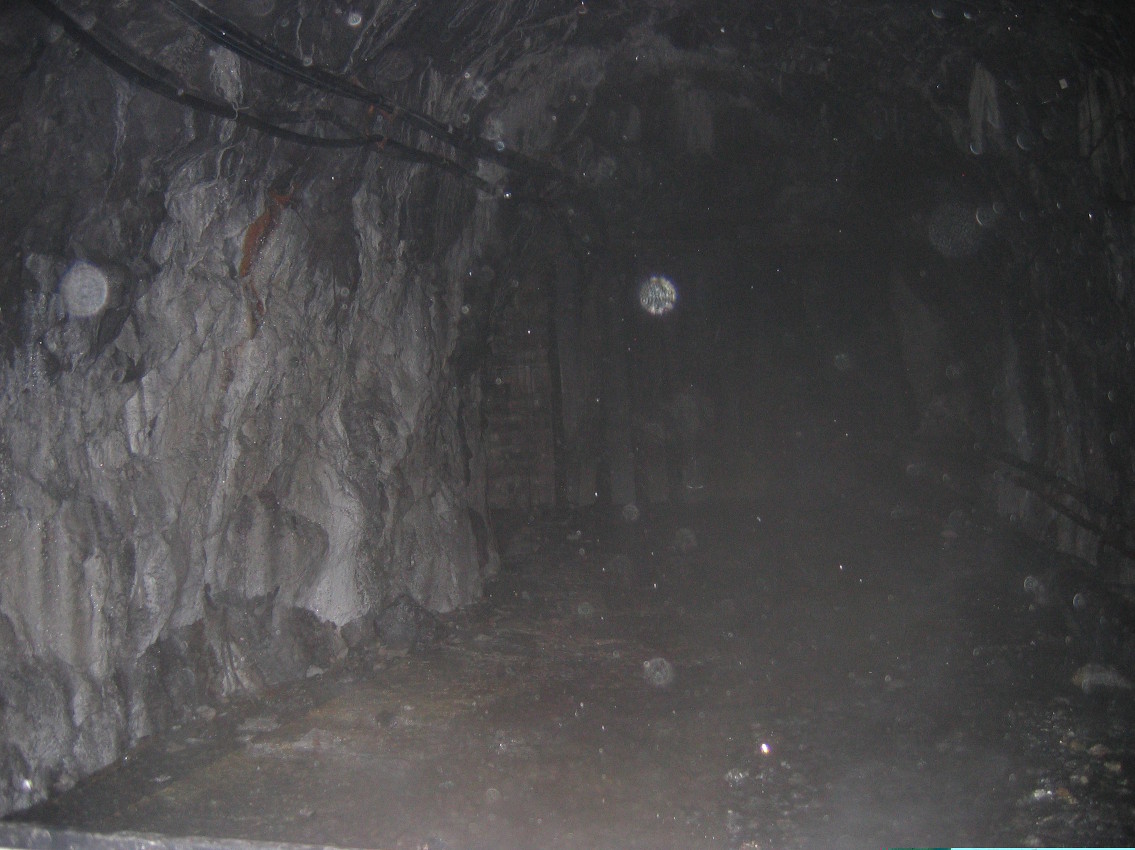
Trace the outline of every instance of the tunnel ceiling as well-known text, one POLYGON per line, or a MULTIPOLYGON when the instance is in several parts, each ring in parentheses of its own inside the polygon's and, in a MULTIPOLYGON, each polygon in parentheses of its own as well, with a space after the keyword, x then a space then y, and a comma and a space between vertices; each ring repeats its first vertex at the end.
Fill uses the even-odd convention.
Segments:
MULTIPOLYGON (((1122 69, 1130 58, 1117 54, 1130 13, 1094 4, 865 3, 589 2, 343 3, 259 2, 35 3, 54 22, 45 28, 22 7, 10 12, 13 70, 28 72, 45 49, 78 43, 124 76, 193 112, 234 117, 251 130, 273 134, 296 147, 369 148, 386 158, 416 161, 463 176, 480 190, 524 203, 558 204, 583 237, 652 242, 739 240, 761 249, 876 239, 884 222, 902 221, 945 185, 968 199, 1007 199, 1017 212, 1043 204, 1036 187, 1075 179, 1065 167, 1079 158, 1077 107, 1082 66, 1122 69)), ((172 108, 155 105, 156 128, 172 108)), ((10 210, 35 202, 16 196, 10 210)), ((18 294, 8 291, 9 316, 18 294)))

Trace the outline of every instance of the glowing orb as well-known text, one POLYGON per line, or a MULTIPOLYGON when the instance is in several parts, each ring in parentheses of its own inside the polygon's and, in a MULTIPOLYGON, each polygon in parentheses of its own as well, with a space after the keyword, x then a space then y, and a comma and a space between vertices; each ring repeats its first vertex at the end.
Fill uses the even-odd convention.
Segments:
POLYGON ((650 685, 657 688, 667 688, 674 682, 675 674, 673 666, 666 658, 656 657, 643 662, 643 676, 650 685))
POLYGON ((64 274, 59 286, 64 306, 69 316, 84 318, 97 316, 103 309, 108 299, 109 283, 106 274, 96 266, 88 262, 80 260, 73 263, 64 274))
POLYGON ((659 275, 653 275, 639 287, 639 303, 645 311, 654 316, 661 316, 673 310, 677 299, 677 291, 675 286, 669 278, 659 275))

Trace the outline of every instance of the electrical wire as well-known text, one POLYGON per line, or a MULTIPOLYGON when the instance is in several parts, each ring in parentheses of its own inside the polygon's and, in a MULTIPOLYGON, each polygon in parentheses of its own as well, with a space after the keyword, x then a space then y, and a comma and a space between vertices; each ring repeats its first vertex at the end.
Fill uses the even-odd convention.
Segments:
POLYGON ((50 0, 28 0, 42 14, 59 24, 72 39, 119 75, 165 98, 196 111, 226 119, 279 139, 310 147, 340 149, 368 147, 397 159, 429 165, 473 181, 484 191, 493 193, 493 188, 489 183, 452 160, 411 146, 384 135, 368 134, 345 136, 320 136, 285 128, 227 104, 205 98, 188 91, 171 71, 142 55, 112 33, 83 25, 50 0))
POLYGON ((290 55, 244 30, 230 20, 218 15, 198 0, 164 0, 165 4, 214 42, 251 61, 274 72, 327 92, 375 106, 385 112, 392 119, 397 119, 451 145, 456 149, 480 159, 487 159, 532 176, 547 179, 562 179, 562 174, 557 170, 514 151, 498 149, 494 144, 471 133, 460 131, 429 116, 403 107, 381 93, 373 91, 318 66, 305 67, 290 55))

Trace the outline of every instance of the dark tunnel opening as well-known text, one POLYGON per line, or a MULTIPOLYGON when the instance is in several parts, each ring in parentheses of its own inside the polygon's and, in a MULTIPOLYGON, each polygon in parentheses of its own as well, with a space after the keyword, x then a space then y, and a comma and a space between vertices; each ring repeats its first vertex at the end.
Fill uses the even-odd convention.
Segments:
POLYGON ((1131 117, 1135 104, 1129 9, 1105 2, 618 2, 226 0, 34 0, 0 8, 0 239, 0 418, 0 845, 33 848, 155 841, 177 847, 244 842, 374 848, 1008 846, 1125 845, 1135 841, 1130 773, 1135 769, 1135 502, 1131 117))

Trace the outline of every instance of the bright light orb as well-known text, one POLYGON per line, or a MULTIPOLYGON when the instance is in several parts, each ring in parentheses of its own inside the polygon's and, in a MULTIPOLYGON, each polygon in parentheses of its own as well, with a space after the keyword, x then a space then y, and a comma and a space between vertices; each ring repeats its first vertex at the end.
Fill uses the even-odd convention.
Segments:
POLYGON ((59 286, 63 304, 69 317, 88 318, 99 315, 107 303, 109 292, 109 282, 105 273, 95 265, 85 261, 80 260, 73 263, 64 274, 59 286))
POLYGON ((677 299, 677 291, 675 286, 669 278, 661 275, 653 275, 639 287, 639 303, 646 312, 654 316, 661 316, 670 312, 674 309, 677 299))

